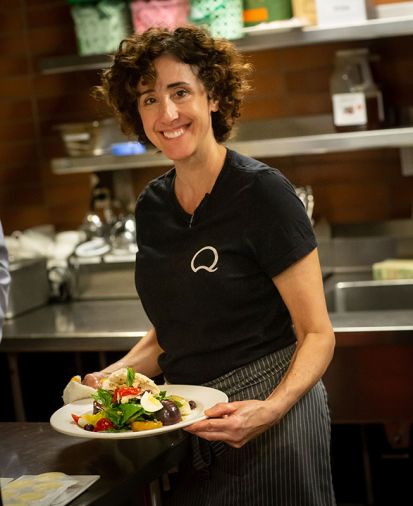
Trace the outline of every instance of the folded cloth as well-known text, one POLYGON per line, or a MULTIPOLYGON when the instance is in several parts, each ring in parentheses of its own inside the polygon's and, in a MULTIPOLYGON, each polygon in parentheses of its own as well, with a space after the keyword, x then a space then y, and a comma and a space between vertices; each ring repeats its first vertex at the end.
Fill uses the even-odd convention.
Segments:
POLYGON ((96 392, 96 389, 82 384, 81 381, 81 377, 77 375, 72 378, 69 382, 65 388, 63 392, 63 400, 65 404, 67 404, 81 399, 90 398, 92 394, 96 392))

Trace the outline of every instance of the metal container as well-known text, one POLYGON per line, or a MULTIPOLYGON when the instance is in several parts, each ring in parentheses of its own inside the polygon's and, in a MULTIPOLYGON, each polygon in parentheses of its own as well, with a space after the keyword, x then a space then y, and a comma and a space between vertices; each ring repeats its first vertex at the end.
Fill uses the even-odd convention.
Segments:
POLYGON ((101 257, 83 258, 71 257, 70 266, 72 282, 72 296, 74 300, 98 300, 125 299, 138 298, 135 287, 134 266, 135 266, 134 259, 128 260, 118 259, 114 258, 109 261, 104 261, 101 257))
POLYGON ((396 241, 394 237, 390 236, 366 236, 362 237, 339 237, 324 239, 320 237, 318 241, 320 261, 323 268, 337 272, 342 271, 353 272, 363 270, 368 270, 371 274, 372 265, 377 262, 390 258, 394 258, 396 253, 396 241))
POLYGON ((8 307, 5 318, 9 319, 35 308, 48 304, 50 292, 49 287, 47 267, 47 260, 44 258, 36 258, 38 259, 23 260, 15 262, 11 262, 9 267, 11 278, 8 307))
POLYGON ((56 126, 56 129, 59 130, 67 153, 70 157, 85 156, 96 156, 109 153, 111 149, 111 145, 113 141, 128 140, 119 132, 119 128, 116 123, 111 117, 103 120, 97 120, 90 122, 61 124, 56 126))

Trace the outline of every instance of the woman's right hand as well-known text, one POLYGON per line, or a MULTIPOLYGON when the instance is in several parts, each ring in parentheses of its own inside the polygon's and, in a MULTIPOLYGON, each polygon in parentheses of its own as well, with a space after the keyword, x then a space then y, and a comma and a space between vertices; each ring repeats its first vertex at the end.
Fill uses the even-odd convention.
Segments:
POLYGON ((99 388, 102 380, 118 369, 126 367, 132 367, 135 371, 139 371, 149 377, 156 376, 162 372, 158 364, 158 357, 163 351, 158 343, 155 329, 151 328, 144 337, 140 339, 136 345, 122 358, 98 372, 93 372, 85 375, 81 383, 94 388, 99 388))
POLYGON ((87 374, 83 379, 81 384, 86 385, 96 389, 99 388, 102 379, 108 376, 109 373, 97 372, 87 374))

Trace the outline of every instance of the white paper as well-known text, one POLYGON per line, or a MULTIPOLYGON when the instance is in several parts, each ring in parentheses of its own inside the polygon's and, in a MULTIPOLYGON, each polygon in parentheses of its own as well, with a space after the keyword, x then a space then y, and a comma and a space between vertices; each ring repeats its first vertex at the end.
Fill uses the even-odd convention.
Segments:
POLYGON ((365 0, 316 0, 317 14, 317 21, 319 26, 338 25, 343 25, 367 21, 367 12, 365 0))
POLYGON ((85 491, 89 487, 101 477, 98 475, 76 475, 70 477, 75 479, 76 483, 64 491, 64 493, 56 499, 52 506, 64 506, 71 502, 75 498, 85 491))

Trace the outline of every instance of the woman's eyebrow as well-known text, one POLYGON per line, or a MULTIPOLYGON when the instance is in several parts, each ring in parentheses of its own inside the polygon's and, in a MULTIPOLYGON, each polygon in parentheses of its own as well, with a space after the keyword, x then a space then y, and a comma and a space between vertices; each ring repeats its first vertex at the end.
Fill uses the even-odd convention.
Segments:
MULTIPOLYGON (((179 82, 174 82, 167 85, 166 88, 169 89, 175 88, 181 86, 190 86, 190 83, 182 81, 177 81, 179 82)), ((153 88, 149 88, 141 92, 138 92, 138 97, 140 97, 146 94, 155 92, 155 89, 153 88)))
POLYGON ((137 95, 139 97, 141 97, 146 94, 151 93, 155 91, 152 87, 151 89, 147 89, 141 92, 138 92, 137 95))
POLYGON ((191 83, 180 81, 178 82, 172 83, 168 85, 167 84, 167 89, 173 88, 181 86, 189 86, 190 84, 191 83))

